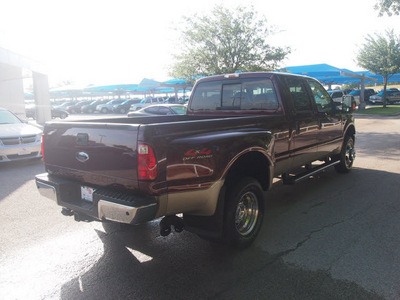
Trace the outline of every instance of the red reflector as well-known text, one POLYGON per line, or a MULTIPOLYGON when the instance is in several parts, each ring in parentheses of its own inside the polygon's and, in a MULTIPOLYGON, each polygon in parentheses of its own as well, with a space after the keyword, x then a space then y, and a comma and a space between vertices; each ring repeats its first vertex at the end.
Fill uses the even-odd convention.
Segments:
POLYGON ((41 139, 41 148, 42 158, 43 162, 45 162, 44 147, 44 134, 42 134, 41 139))
POLYGON ((151 147, 145 144, 139 144, 138 147, 138 179, 141 180, 154 180, 157 176, 157 164, 154 152, 151 147))

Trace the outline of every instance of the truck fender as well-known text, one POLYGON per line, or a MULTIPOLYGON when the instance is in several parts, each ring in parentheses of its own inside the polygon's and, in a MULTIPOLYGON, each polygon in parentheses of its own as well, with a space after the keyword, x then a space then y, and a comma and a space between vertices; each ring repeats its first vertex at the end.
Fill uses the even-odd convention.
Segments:
POLYGON ((253 177, 258 180, 262 187, 265 191, 269 189, 272 185, 274 167, 273 161, 270 154, 266 149, 259 147, 251 147, 240 152, 229 162, 224 171, 222 177, 227 185, 231 184, 240 178, 245 177, 253 177))

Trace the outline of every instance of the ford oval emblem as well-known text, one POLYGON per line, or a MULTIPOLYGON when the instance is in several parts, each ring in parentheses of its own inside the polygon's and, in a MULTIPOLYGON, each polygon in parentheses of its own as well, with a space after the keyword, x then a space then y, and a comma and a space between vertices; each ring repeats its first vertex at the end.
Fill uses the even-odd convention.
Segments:
POLYGON ((78 152, 76 155, 76 159, 81 162, 87 162, 85 161, 89 160, 89 155, 87 153, 83 152, 78 152))

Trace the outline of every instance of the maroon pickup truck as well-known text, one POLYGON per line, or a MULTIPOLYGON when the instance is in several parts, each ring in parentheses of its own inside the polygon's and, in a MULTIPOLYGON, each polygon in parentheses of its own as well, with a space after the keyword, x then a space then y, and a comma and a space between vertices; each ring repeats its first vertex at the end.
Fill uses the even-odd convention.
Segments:
POLYGON ((188 105, 187 115, 104 119, 85 121, 50 122, 45 125, 42 147, 46 172, 36 176, 37 186, 41 194, 54 200, 61 207, 63 215, 73 215, 77 221, 111 221, 130 224, 137 224, 163 217, 160 223, 161 234, 165 236, 171 232, 171 224, 178 233, 185 229, 211 240, 224 242, 237 247, 245 247, 251 244, 260 229, 264 212, 264 194, 271 186, 274 177, 280 177, 285 184, 293 184, 333 165, 338 172, 346 173, 351 170, 355 156, 355 128, 350 106, 345 103, 335 103, 320 83, 309 77, 269 72, 261 72, 214 76, 201 79, 195 84, 188 105))

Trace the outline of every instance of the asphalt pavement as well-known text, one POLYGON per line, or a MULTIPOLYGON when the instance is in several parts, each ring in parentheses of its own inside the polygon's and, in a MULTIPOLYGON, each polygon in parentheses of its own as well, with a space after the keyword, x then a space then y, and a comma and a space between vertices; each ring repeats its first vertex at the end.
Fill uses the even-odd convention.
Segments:
POLYGON ((357 130, 356 142, 357 156, 354 168, 350 174, 338 174, 332 169, 293 186, 286 186, 277 181, 271 190, 266 193, 267 211, 258 239, 249 249, 239 251, 205 241, 188 232, 173 233, 166 238, 159 235, 158 221, 132 227, 100 222, 75 222, 72 217, 64 217, 54 202, 39 195, 35 187, 34 176, 45 171, 42 162, 36 161, 0 165, 0 299, 257 299, 400 299, 400 217, 400 116, 380 118, 357 116, 356 124, 357 130))

